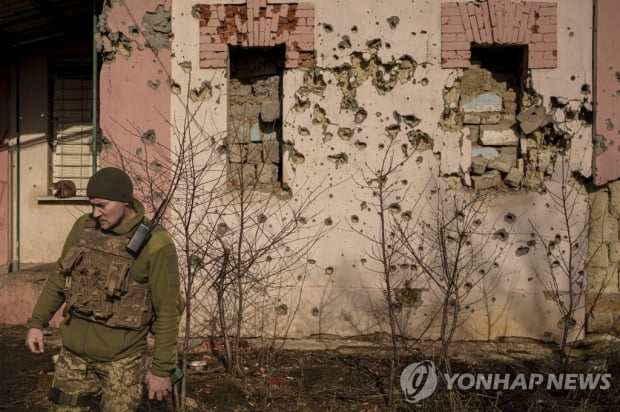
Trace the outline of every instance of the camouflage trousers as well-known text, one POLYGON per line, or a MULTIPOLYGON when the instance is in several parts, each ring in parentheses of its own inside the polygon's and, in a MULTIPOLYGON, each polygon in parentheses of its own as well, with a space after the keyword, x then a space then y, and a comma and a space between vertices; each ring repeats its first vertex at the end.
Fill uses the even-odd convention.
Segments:
MULTIPOLYGON (((53 387, 68 395, 90 394, 92 398, 101 396, 101 412, 127 412, 137 410, 141 403, 143 394, 145 371, 145 358, 141 355, 133 356, 115 361, 107 362, 87 361, 63 348, 60 352, 55 368, 53 387)), ((89 411, 91 407, 85 406, 74 406, 52 403, 50 411, 60 412, 89 411)))

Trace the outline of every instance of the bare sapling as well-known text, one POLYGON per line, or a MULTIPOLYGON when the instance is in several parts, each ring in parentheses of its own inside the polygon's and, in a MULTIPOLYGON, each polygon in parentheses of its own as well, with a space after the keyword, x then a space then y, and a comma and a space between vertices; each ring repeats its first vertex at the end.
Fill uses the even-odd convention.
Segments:
POLYGON ((436 188, 430 190, 430 196, 419 204, 428 212, 417 214, 417 218, 409 220, 400 220, 395 228, 403 245, 401 249, 416 265, 418 270, 429 284, 431 291, 436 291, 438 303, 439 331, 440 346, 437 357, 437 367, 444 367, 450 373, 450 362, 448 350, 467 308, 480 300, 484 300, 487 292, 485 280, 501 269, 500 261, 504 248, 492 229, 484 229, 491 226, 493 222, 488 222, 490 199, 487 192, 436 188))
POLYGON ((308 189, 306 197, 300 194, 292 198, 279 197, 261 187, 254 181, 250 181, 239 175, 239 186, 229 188, 223 197, 226 201, 221 207, 218 221, 214 222, 218 237, 218 245, 213 253, 221 255, 216 284, 219 321, 226 350, 228 371, 234 374, 242 374, 241 355, 241 336, 249 331, 260 336, 277 334, 286 331, 287 327, 275 328, 278 316, 287 315, 293 306, 280 302, 281 291, 293 285, 300 288, 305 277, 307 256, 326 229, 322 224, 315 224, 317 212, 312 207, 321 191, 308 189), (273 331, 268 334, 265 318, 270 318, 274 325, 273 331))
POLYGON ((403 168, 412 157, 413 151, 396 152, 397 140, 393 139, 384 148, 383 156, 379 160, 377 165, 366 164, 362 177, 362 181, 357 182, 360 187, 371 196, 364 203, 375 212, 378 225, 375 231, 365 232, 350 224, 350 229, 366 240, 369 246, 363 253, 368 257, 362 260, 364 269, 377 275, 382 283, 384 300, 382 304, 383 308, 380 312, 387 315, 391 348, 389 381, 386 401, 389 408, 393 410, 395 403, 395 392, 396 372, 399 362, 400 336, 397 312, 399 307, 395 297, 395 289, 397 282, 394 274, 402 260, 402 252, 399 248, 397 233, 393 229, 393 222, 394 216, 400 208, 400 202, 405 199, 408 188, 401 183, 403 168))
POLYGON ((562 154, 558 161, 559 169, 556 173, 557 179, 544 183, 545 192, 550 198, 549 206, 559 219, 558 224, 551 228, 542 228, 530 220, 535 246, 540 245, 545 255, 545 265, 533 268, 537 278, 545 290, 547 297, 553 301, 560 315, 558 326, 560 330, 558 368, 563 371, 569 363, 571 350, 570 341, 580 336, 584 331, 587 321, 592 315, 592 311, 599 299, 611 283, 612 277, 609 273, 602 275, 597 279, 586 282, 586 270, 594 257, 597 256, 603 240, 598 243, 588 237, 592 230, 598 228, 600 233, 604 233, 605 216, 593 216, 587 204, 578 198, 584 194, 584 188, 581 180, 571 172, 567 159, 567 154, 562 154), (588 292, 589 302, 584 301, 588 292))

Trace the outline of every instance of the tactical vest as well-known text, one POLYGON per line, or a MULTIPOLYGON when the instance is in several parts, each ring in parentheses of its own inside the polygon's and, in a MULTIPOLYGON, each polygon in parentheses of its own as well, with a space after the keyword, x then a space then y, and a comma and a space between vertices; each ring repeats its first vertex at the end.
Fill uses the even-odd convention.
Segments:
POLYGON ((150 323, 153 314, 148 284, 140 284, 128 278, 134 258, 125 247, 133 232, 126 235, 118 235, 103 232, 97 228, 95 220, 89 217, 85 222, 77 244, 69 249, 60 264, 65 276, 65 285, 66 311, 73 316, 112 327, 119 327, 138 330, 150 323))

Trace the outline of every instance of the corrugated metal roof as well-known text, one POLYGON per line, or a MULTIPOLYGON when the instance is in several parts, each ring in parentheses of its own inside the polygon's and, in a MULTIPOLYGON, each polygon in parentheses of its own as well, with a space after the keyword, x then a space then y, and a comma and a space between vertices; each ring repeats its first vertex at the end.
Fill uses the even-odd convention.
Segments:
POLYGON ((0 50, 15 49, 41 42, 54 38, 61 38, 67 36, 77 36, 92 35, 93 17, 93 9, 99 14, 102 0, 0 0, 0 50))

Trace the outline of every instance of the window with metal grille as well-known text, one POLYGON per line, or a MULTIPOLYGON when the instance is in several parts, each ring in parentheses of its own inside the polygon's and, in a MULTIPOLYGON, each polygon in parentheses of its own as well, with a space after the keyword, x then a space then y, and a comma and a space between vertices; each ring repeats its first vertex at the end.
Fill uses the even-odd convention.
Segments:
POLYGON ((71 181, 75 186, 77 196, 85 196, 85 190, 89 178, 97 167, 99 161, 97 151, 96 137, 93 132, 93 78, 92 59, 74 59, 58 59, 53 64, 53 72, 52 109, 53 119, 51 148, 52 154, 51 158, 52 190, 54 185, 61 181, 71 181))

